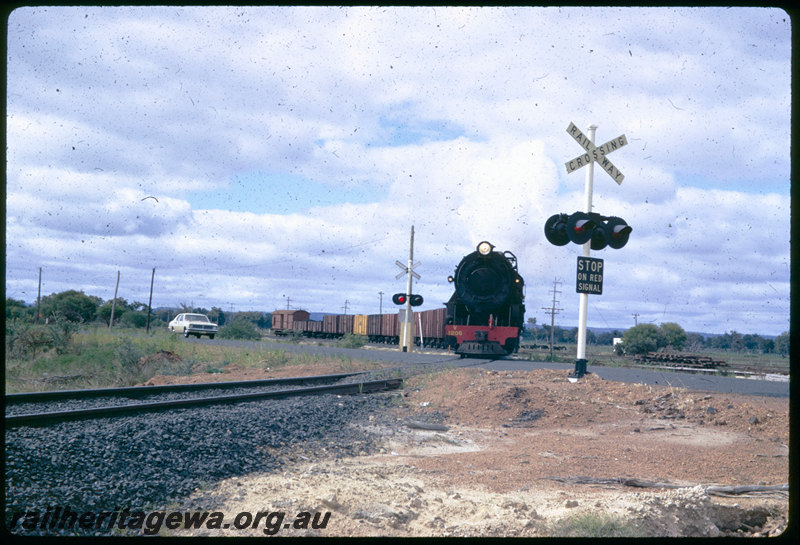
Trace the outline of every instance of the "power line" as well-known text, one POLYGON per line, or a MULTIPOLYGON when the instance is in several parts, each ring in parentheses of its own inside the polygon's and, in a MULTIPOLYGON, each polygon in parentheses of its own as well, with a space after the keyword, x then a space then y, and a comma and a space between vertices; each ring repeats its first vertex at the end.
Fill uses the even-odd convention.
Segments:
POLYGON ((550 338, 550 359, 553 360, 553 340, 554 320, 554 316, 560 311, 565 310, 556 306, 558 302, 556 297, 561 291, 557 289, 557 285, 563 283, 554 278, 553 284, 552 295, 553 293, 552 306, 550 307, 542 307, 542 309, 550 312, 551 319, 550 338))

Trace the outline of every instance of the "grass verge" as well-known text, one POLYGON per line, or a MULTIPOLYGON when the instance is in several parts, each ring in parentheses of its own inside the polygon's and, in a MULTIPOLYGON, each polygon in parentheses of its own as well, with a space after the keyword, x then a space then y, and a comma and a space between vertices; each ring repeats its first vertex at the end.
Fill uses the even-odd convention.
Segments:
POLYGON ((243 347, 186 341, 174 333, 159 330, 147 336, 136 330, 109 330, 101 327, 89 327, 76 332, 62 350, 47 349, 10 354, 6 349, 5 393, 55 390, 130 386, 143 383, 155 375, 188 375, 194 373, 218 373, 228 366, 234 366, 240 369, 277 369, 289 366, 315 366, 332 363, 344 371, 357 370, 365 366, 365 362, 355 361, 345 357, 335 357, 285 351, 270 344, 243 347))
POLYGON ((611 514, 592 511, 578 513, 574 516, 562 519, 546 528, 546 534, 552 537, 615 538, 624 537, 645 537, 644 533, 633 523, 611 514))

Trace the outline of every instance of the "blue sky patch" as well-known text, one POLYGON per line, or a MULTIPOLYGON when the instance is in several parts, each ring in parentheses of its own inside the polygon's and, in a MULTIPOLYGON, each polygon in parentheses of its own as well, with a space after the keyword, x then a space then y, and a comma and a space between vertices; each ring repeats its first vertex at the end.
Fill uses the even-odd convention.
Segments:
POLYGON ((374 143, 378 145, 393 146, 401 146, 419 143, 454 140, 465 135, 463 128, 451 121, 442 119, 436 120, 415 120, 401 119, 394 116, 380 117, 379 123, 384 137, 384 141, 374 143))
POLYGON ((328 206, 345 203, 366 203, 379 201, 383 193, 366 185, 356 188, 346 188, 337 183, 325 184, 302 177, 284 173, 276 174, 260 172, 238 174, 228 185, 215 190, 193 192, 187 197, 193 209, 217 209, 241 212, 280 214, 288 214, 301 212, 313 207, 328 206))

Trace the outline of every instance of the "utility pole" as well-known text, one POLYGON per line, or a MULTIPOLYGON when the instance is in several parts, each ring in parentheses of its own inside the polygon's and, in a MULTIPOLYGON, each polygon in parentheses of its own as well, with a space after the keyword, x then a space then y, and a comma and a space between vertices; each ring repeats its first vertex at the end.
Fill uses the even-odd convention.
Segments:
POLYGON ((639 314, 638 313, 634 313, 633 315, 635 323, 635 326, 639 325, 638 324, 638 318, 639 314))
POLYGON ((113 326, 113 323, 115 311, 115 305, 118 291, 118 287, 120 278, 120 271, 118 271, 114 295, 114 299, 112 301, 111 313, 110 317, 109 326, 109 330, 111 330, 113 326))
POLYGON ((379 291, 379 298, 380 296, 379 303, 379 314, 382 314, 382 295, 385 293, 381 291, 379 291))
POLYGON ((347 315, 349 300, 345 300, 344 306, 343 307, 344 315, 347 315))
POLYGON ((40 311, 41 289, 41 284, 42 268, 39 266, 38 285, 36 312, 35 323, 37 324, 39 323, 40 311))
POLYGON ((146 332, 149 333, 150 331, 150 321, 152 306, 152 298, 153 286, 154 280, 155 268, 152 269, 151 282, 148 309, 146 332))
POLYGON ((558 301, 556 297, 558 293, 562 293, 557 289, 557 285, 562 283, 556 279, 554 279, 554 285, 552 291, 553 295, 552 306, 550 307, 542 307, 542 309, 550 312, 551 319, 550 340, 549 344, 550 350, 550 360, 553 361, 554 326, 554 316, 560 311, 564 310, 564 309, 556 307, 558 301))

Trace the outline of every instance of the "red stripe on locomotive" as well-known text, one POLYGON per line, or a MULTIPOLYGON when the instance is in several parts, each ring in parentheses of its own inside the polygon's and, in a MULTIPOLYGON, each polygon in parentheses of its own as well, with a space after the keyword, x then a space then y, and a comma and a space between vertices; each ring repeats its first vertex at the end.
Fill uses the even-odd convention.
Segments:
POLYGON ((488 331, 488 336, 486 340, 497 342, 504 346, 508 340, 519 336, 519 328, 510 326, 500 326, 496 327, 484 326, 454 325, 445 325, 445 334, 456 338, 458 344, 468 341, 475 341, 475 331, 488 331))

